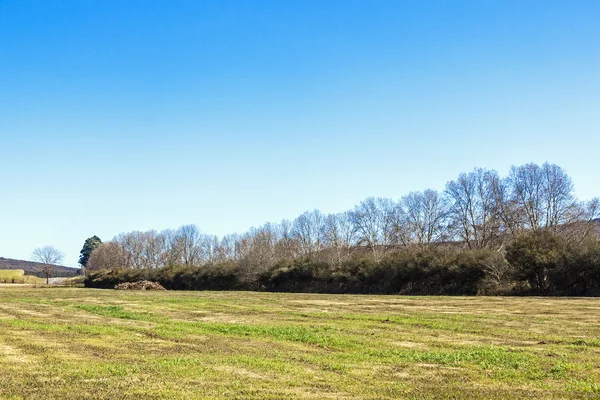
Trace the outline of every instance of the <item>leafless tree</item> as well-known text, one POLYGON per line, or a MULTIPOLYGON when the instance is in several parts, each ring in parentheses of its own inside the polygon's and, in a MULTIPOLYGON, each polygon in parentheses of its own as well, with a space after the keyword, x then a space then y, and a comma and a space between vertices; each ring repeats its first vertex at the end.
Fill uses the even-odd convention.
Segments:
POLYGON ((165 256, 168 250, 168 244, 166 235, 153 230, 142 233, 139 238, 142 242, 142 251, 143 263, 145 268, 154 268, 152 269, 160 268, 166 265, 165 256))
POLYGON ((461 173, 457 180, 449 182, 446 186, 446 195, 450 203, 450 217, 457 236, 466 243, 469 248, 482 248, 490 246, 496 242, 499 236, 500 224, 498 217, 496 198, 496 189, 499 179, 497 172, 483 169, 475 169, 472 173, 461 173))
POLYGON ((578 242, 580 243, 589 238, 595 238, 600 239, 600 199, 594 198, 586 202, 579 202, 576 207, 573 207, 573 215, 569 216, 570 222, 566 223, 560 227, 560 234, 568 240, 578 242))
POLYGON ((299 243, 294 239, 293 225, 291 221, 285 219, 276 225, 276 235, 277 239, 276 248, 276 256, 278 260, 291 260, 297 256, 300 252, 299 247, 299 243))
POLYGON ((171 251, 178 256, 178 262, 176 263, 188 267, 199 266, 201 262, 201 251, 199 244, 201 237, 199 229, 194 225, 185 225, 176 230, 171 239, 171 251))
POLYGON ((418 244, 424 248, 434 242, 438 242, 447 239, 448 219, 449 212, 447 202, 447 200, 436 191, 429 189, 422 192, 413 192, 401 199, 401 204, 403 208, 403 225, 407 234, 407 241, 418 244))
POLYGON ((499 231, 503 236, 515 238, 521 234, 522 234, 525 228, 523 222, 525 213, 519 206, 518 202, 513 199, 511 192, 511 188, 508 179, 498 179, 493 182, 493 187, 496 216, 500 223, 499 231))
POLYGON ((482 268, 486 275, 484 287, 482 289, 486 290, 486 287, 496 288, 497 289, 509 283, 511 277, 514 271, 513 267, 507 262, 504 254, 505 252, 503 247, 490 254, 482 263, 482 268))
POLYGON ((384 198, 375 198, 371 197, 364 200, 350 213, 351 219, 358 236, 359 243, 367 246, 370 250, 375 261, 378 262, 389 248, 393 245, 403 242, 403 236, 401 232, 402 209, 393 200, 384 198))
POLYGON ((350 212, 331 214, 327 215, 324 220, 321 236, 323 241, 323 244, 330 256, 328 261, 335 265, 339 266, 342 262, 350 257, 352 250, 356 243, 356 231, 352 223, 350 212))
POLYGON ((324 221, 324 218, 320 211, 315 210, 311 212, 307 211, 302 214, 293 221, 291 234, 297 241, 299 245, 300 255, 306 257, 311 257, 316 252, 320 250, 322 245, 321 234, 324 221))
POLYGON ((123 268, 126 266, 127 258, 124 248, 120 244, 115 241, 111 241, 109 242, 105 242, 99 245, 92 253, 86 267, 86 272, 89 271, 105 269, 114 269, 123 268))
POLYGON ((553 164, 545 163, 541 166, 531 163, 517 167, 513 166, 507 180, 511 194, 510 199, 522 213, 521 223, 524 229, 535 231, 543 229, 550 229, 554 231, 577 218, 577 205, 573 193, 573 183, 563 169, 553 164))
MULTIPOLYGON (((594 198, 584 204, 584 208, 585 212, 584 217, 587 227, 586 231, 593 234, 596 239, 600 240, 600 198, 594 198)), ((583 237, 587 236, 587 234, 583 237)))
POLYGON ((147 263, 146 244, 146 233, 139 231, 132 231, 134 232, 123 233, 112 239, 121 246, 126 257, 124 268, 141 269, 148 267, 147 263))
POLYGON ((218 243, 218 240, 215 236, 206 234, 199 234, 197 241, 198 253, 198 259, 197 264, 202 265, 213 262, 215 261, 218 243))
POLYGON ((252 227, 246 235, 242 236, 238 242, 237 249, 241 256, 241 263, 245 270, 252 272, 256 272, 261 271, 273 265, 276 261, 275 250, 277 239, 275 228, 272 224, 266 224, 261 227, 257 228, 252 227))
POLYGON ((239 259, 239 255, 236 251, 236 243, 239 239, 239 234, 229 234, 222 237, 219 243, 216 253, 216 261, 219 262, 234 261, 239 259))
POLYGON ((46 283, 49 284, 49 279, 53 272, 53 267, 63 261, 64 253, 57 249, 53 246, 45 246, 40 248, 36 248, 33 252, 32 257, 33 260, 42 264, 41 270, 43 274, 46 279, 46 283))
POLYGON ((600 198, 596 197, 584 203, 583 207, 584 211, 584 220, 590 222, 598 223, 600 218, 600 198))

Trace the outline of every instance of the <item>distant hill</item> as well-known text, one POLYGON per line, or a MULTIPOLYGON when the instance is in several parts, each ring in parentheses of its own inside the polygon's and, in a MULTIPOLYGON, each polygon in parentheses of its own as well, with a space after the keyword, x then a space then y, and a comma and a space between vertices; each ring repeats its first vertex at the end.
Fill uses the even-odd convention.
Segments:
MULTIPOLYGON (((26 275, 33 275, 43 277, 42 270, 43 264, 39 263, 22 260, 18 260, 0 257, 0 270, 7 270, 11 269, 24 271, 26 275)), ((78 270, 79 269, 56 265, 53 268, 53 277, 68 277, 75 276, 78 270)))

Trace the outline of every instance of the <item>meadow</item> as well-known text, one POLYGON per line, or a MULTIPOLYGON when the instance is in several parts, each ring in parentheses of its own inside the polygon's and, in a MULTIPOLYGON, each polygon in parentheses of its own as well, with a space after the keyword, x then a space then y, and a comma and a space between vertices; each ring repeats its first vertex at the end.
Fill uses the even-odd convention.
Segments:
POLYGON ((600 399, 600 301, 592 298, 422 297, 292 294, 240 292, 143 292, 66 288, 0 287, 0 399, 384 399, 600 399))
POLYGON ((6 284, 4 283, 15 284, 34 284, 43 283, 44 281, 43 279, 35 276, 29 275, 25 275, 24 270, 20 270, 16 269, 14 270, 0 269, 0 284, 6 284))

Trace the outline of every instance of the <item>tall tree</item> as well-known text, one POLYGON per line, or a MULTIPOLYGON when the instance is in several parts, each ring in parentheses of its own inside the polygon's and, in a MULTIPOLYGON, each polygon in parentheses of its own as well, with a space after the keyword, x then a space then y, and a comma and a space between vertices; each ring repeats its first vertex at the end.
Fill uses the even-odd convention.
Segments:
POLYGON ((293 238, 298 242, 301 255, 305 257, 311 257, 316 252, 320 250, 322 245, 321 235, 324 222, 324 217, 318 209, 311 212, 307 211, 302 214, 293 221, 291 233, 293 238))
POLYGON ((496 171, 478 168, 467 174, 462 172, 457 180, 448 182, 446 186, 446 195, 450 203, 450 217, 457 236, 470 248, 484 248, 493 244, 498 238, 500 227, 500 222, 497 216, 497 206, 496 201, 497 193, 496 189, 499 178, 496 171))
POLYGON ((49 283, 49 279, 53 271, 53 267, 62 261, 65 255, 59 250, 52 246, 45 246, 41 248, 37 248, 33 251, 32 258, 33 260, 42 264, 42 272, 45 276, 47 285, 49 283))
POLYGON ((413 192, 409 194, 401 199, 401 204, 404 210, 403 215, 403 225, 406 232, 407 241, 417 244, 424 248, 432 243, 444 240, 447 235, 447 220, 449 211, 446 198, 442 196, 436 191, 429 189, 422 192, 413 192))
POLYGON ((350 215, 360 244, 366 245, 371 251, 374 261, 379 262, 387 250, 392 246, 399 243, 404 243, 401 224, 402 216, 402 208, 391 199, 370 197, 364 200, 354 208, 350 215))
POLYGON ((255 271, 262 270, 272 265, 276 262, 276 258, 275 248, 277 240, 277 236, 274 224, 267 223, 258 228, 252 227, 240 243, 243 250, 244 258, 244 265, 249 268, 255 271))
POLYGON ((340 266, 343 261, 349 258, 353 247, 356 241, 356 231, 352 222, 350 212, 343 212, 345 213, 330 214, 325 217, 321 235, 323 239, 323 243, 329 254, 328 261, 333 264, 340 266))
POLYGON ((576 212, 576 202, 573 194, 574 190, 572 182, 570 178, 563 169, 553 164, 545 163, 541 166, 532 163, 516 167, 512 167, 507 181, 510 188, 512 201, 522 213, 521 223, 526 230, 536 231, 544 229, 550 229, 554 231, 565 224, 577 219, 576 212))
POLYGON ((201 259, 201 252, 199 244, 200 244, 201 235, 200 231, 196 225, 184 225, 174 232, 172 239, 171 248, 178 254, 179 264, 189 267, 200 265, 201 259))
POLYGON ((102 242, 98 236, 95 235, 85 240, 84 244, 81 251, 80 250, 79 263, 83 269, 87 266, 90 257, 92 253, 102 242))

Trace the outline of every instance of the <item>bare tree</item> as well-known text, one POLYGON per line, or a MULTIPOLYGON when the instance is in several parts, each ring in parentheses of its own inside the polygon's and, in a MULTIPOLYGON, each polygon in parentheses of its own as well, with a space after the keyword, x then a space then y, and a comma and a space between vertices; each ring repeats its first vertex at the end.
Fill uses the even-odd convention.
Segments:
POLYGON ((342 262, 350 257, 352 250, 356 243, 356 231, 352 223, 350 212, 331 214, 326 216, 323 223, 321 236, 325 247, 330 255, 330 262, 339 266, 342 262))
POLYGON ((450 203, 450 216, 456 235, 466 243, 469 248, 482 248, 490 246, 498 240, 500 229, 500 222, 497 216, 496 189, 499 179, 497 172, 478 168, 468 174, 462 173, 456 181, 449 182, 446 186, 446 195, 450 203))
POLYGON ((201 234, 198 239, 199 255, 200 263, 203 264, 210 263, 214 263, 218 259, 219 251, 219 240, 217 236, 205 234, 201 234))
POLYGON ((215 257, 217 262, 234 261, 239 259, 239 255, 236 251, 236 243, 239 239, 239 234, 228 234, 221 238, 218 244, 216 251, 215 257))
POLYGON ((599 222, 600 216, 600 198, 596 197, 584 203, 583 207, 584 211, 584 221, 592 222, 597 225, 600 221, 599 222))
POLYGON ((167 267, 173 267, 181 264, 181 254, 180 247, 178 241, 177 230, 169 229, 161 231, 161 236, 163 236, 165 243, 165 251, 162 255, 162 264, 167 267))
POLYGON ((294 239, 293 223, 285 218, 280 223, 276 225, 276 234, 277 238, 276 249, 276 256, 278 260, 290 260, 296 257, 299 253, 299 243, 294 239))
POLYGON ((502 234, 515 238, 521 234, 525 228, 522 222, 524 219, 524 212, 519 206, 518 202, 513 199, 509 180, 505 178, 505 179, 494 180, 493 187, 496 217, 498 218, 500 225, 499 229, 502 234))
POLYGON ((505 257, 505 252, 503 246, 501 248, 489 254, 482 262, 481 266, 486 275, 485 282, 486 284, 481 288, 485 291, 486 287, 498 288, 508 284, 514 272, 513 268, 507 261, 505 257))
POLYGON ((138 232, 129 232, 125 233, 121 233, 112 240, 117 243, 122 247, 125 257, 125 264, 121 267, 128 268, 138 268, 142 266, 142 257, 143 249, 141 243, 137 240, 137 236, 138 232))
POLYGON ((375 198, 371 197, 364 200, 351 212, 351 219, 358 236, 360 244, 364 244, 370 249, 375 261, 378 262, 389 248, 393 245, 403 242, 403 236, 401 232, 402 209, 390 199, 382 198, 375 198))
POLYGON ((201 251, 199 245, 199 243, 201 236, 199 229, 194 225, 186 225, 179 228, 172 237, 172 244, 171 242, 172 249, 179 257, 179 263, 187 267, 200 265, 201 257, 201 251))
POLYGON ((92 253, 90 257, 86 268, 86 272, 89 271, 105 269, 113 269, 124 268, 126 267, 127 257, 124 249, 120 244, 115 241, 105 242, 99 245, 92 253))
POLYGON ((120 268, 145 269, 159 268, 166 265, 167 261, 165 256, 168 250, 169 245, 168 236, 163 232, 158 232, 154 230, 144 232, 136 231, 120 234, 113 239, 113 242, 121 246, 121 253, 124 257, 120 268))
POLYGON ((158 232, 154 230, 150 230, 139 236, 142 241, 142 252, 145 268, 151 268, 153 269, 160 268, 166 265, 165 258, 168 248, 167 236, 162 232, 158 232))
POLYGON ((574 187, 571 179, 562 168, 554 164, 550 164, 546 162, 541 168, 544 179, 543 204, 544 202, 544 219, 546 226, 557 226, 573 220, 575 209, 577 205, 574 194, 574 187))
POLYGON ((248 272, 252 271, 255 272, 263 270, 273 265, 276 261, 275 250, 277 239, 275 228, 272 224, 266 224, 258 228, 253 228, 238 241, 237 250, 240 254, 242 259, 242 265, 248 272))
POLYGON ((403 225, 407 234, 407 241, 418 244, 424 248, 434 242, 442 241, 448 237, 447 231, 448 225, 447 221, 449 212, 447 202, 447 200, 436 191, 429 189, 422 192, 413 192, 401 199, 401 204, 403 208, 403 225))
POLYGON ((516 208, 521 210, 521 224, 525 230, 537 231, 543 229, 550 229, 555 232, 562 226, 577 219, 577 205, 573 192, 573 185, 571 180, 563 169, 553 164, 545 163, 541 166, 531 163, 517 167, 512 167, 507 181, 510 191, 510 199, 516 208))
POLYGON ((321 250, 322 241, 321 238, 322 227, 324 222, 324 218, 320 211, 315 210, 311 212, 306 211, 294 220, 292 224, 292 235, 298 242, 301 255, 306 257, 310 257, 317 251, 321 250))
POLYGON ((580 202, 573 209, 573 214, 569 218, 573 222, 569 222, 561 226, 560 234, 568 240, 578 242, 580 243, 590 237, 600 238, 600 199, 594 198, 586 202, 580 202))
POLYGON ((36 248, 33 252, 32 259, 42 264, 42 272, 46 280, 46 284, 49 284, 49 279, 53 272, 53 267, 63 261, 64 253, 57 249, 53 246, 45 246, 40 248, 36 248))

